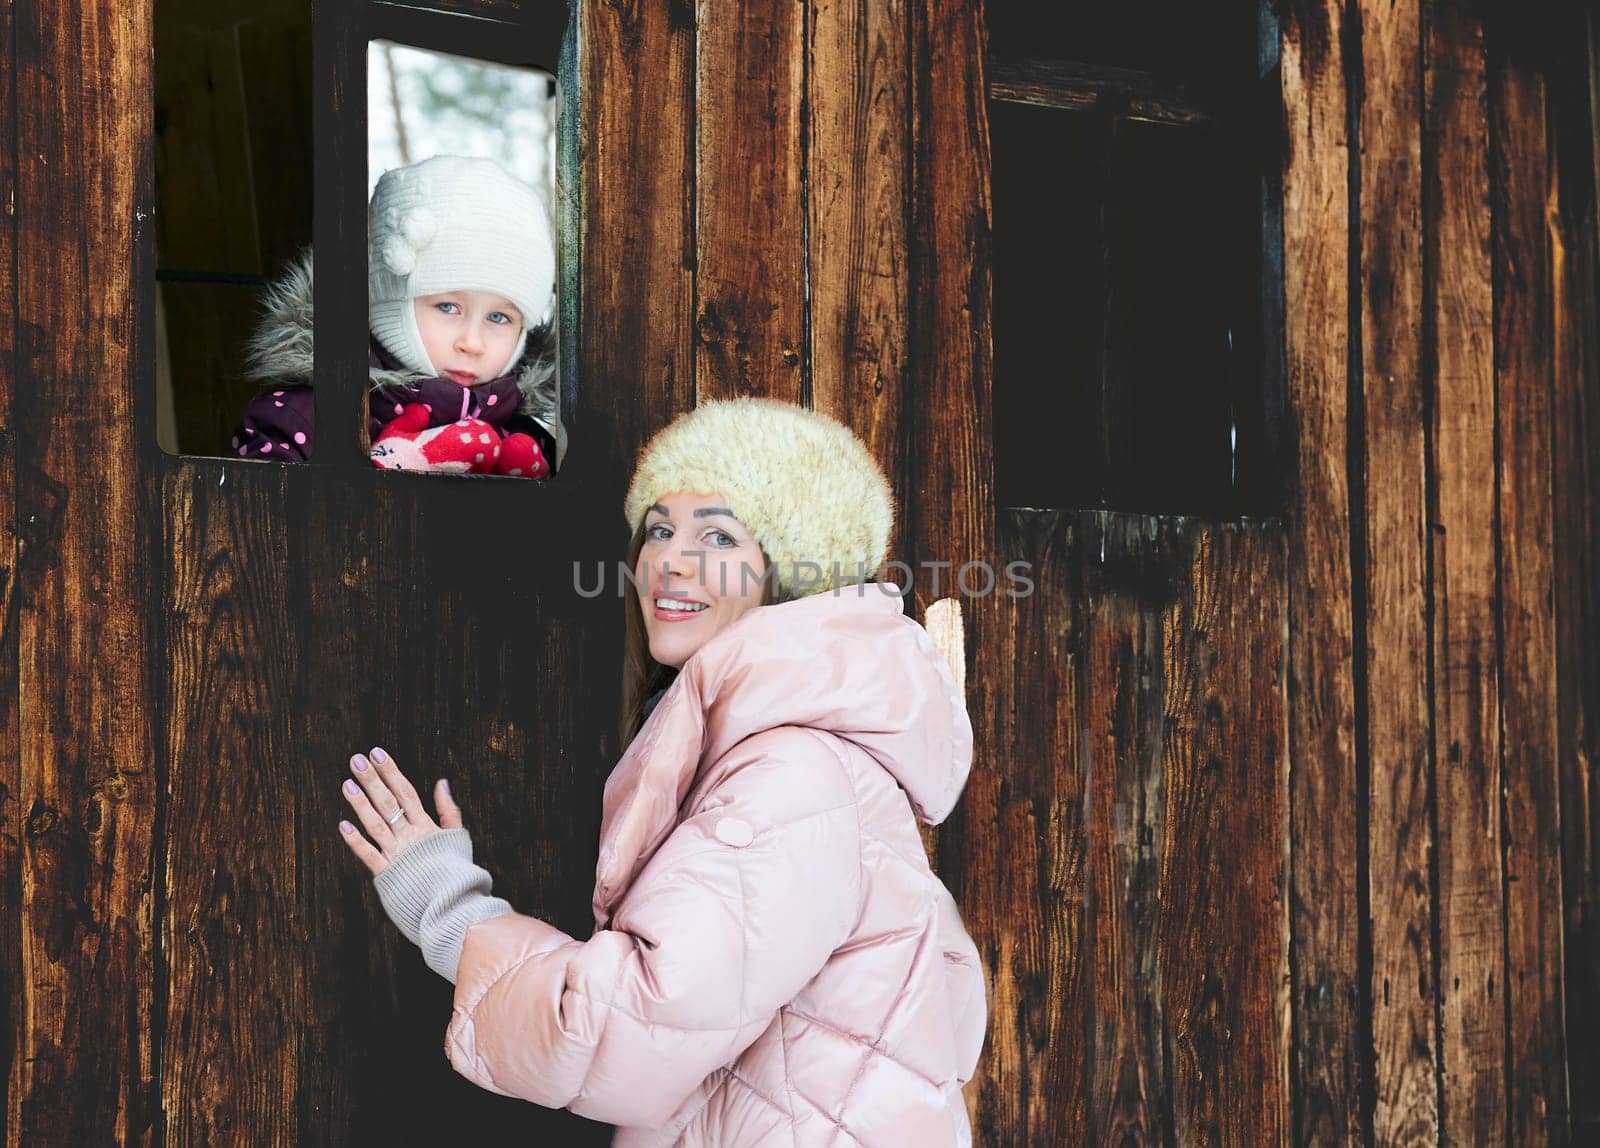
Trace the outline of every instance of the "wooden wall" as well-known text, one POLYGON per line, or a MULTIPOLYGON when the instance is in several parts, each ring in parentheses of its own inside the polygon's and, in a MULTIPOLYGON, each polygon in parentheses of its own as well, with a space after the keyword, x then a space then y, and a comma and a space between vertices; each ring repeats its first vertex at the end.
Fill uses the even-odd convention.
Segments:
MULTIPOLYGON (((863 434, 890 471, 902 509, 893 552, 907 562, 950 561, 941 591, 920 579, 911 607, 922 618, 966 560, 1032 561, 1033 594, 960 601, 977 760, 964 802, 929 843, 983 951, 992 986, 990 1041, 969 1097, 979 1144, 1589 1142, 1600 1132, 1600 798, 1600 382, 1590 27, 1554 4, 1512 21, 1497 9, 1419 0, 1286 0, 1282 20, 1284 308, 1293 470, 1287 518, 1231 523, 994 504, 983 12, 958 0, 703 0, 579 6, 577 353, 568 469, 551 485, 377 475, 335 431, 317 464, 298 468, 163 455, 154 440, 151 23, 148 5, 12 0, 0 13, 0 739, 0 1040, 7 1143, 326 1143, 522 1137, 604 1144, 608 1129, 471 1089, 439 1055, 450 992, 384 920, 368 882, 336 838, 345 758, 380 741, 424 778, 450 776, 498 893, 580 935, 586 930, 601 781, 615 758, 620 607, 573 593, 570 562, 613 559, 623 544, 619 505, 635 447, 676 413, 710 396, 765 394, 835 413, 863 434)), ((335 4, 318 6, 319 34, 348 49, 361 25, 335 4)), ((319 244, 355 234, 353 199, 317 216, 319 244)), ((328 379, 327 420, 361 389, 360 373, 328 379)), ((431 5, 516 20, 508 0, 431 5)), ((318 77, 335 117, 361 89, 318 77)))
POLYGON ((1595 1071, 1595 815, 1592 778, 1600 687, 1595 676, 1596 435, 1594 136, 1583 11, 1568 5, 1361 2, 1284 5, 1286 348, 1296 444, 1289 554, 1292 1000, 1295 1137, 1298 1142, 1589 1143, 1600 1130, 1595 1071))

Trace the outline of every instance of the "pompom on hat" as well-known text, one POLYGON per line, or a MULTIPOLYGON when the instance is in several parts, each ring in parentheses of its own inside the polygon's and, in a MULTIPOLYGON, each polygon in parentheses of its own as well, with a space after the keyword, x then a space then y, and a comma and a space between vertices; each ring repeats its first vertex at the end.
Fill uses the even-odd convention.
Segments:
POLYGON ((369 325, 372 335, 408 369, 427 375, 439 374, 423 346, 412 303, 416 297, 450 291, 482 291, 505 297, 523 314, 522 336, 507 363, 496 374, 505 374, 522 356, 529 327, 543 319, 551 301, 555 279, 555 253, 548 208, 539 193, 489 158, 441 155, 385 172, 378 182, 369 205, 369 325))
POLYGON ((630 531, 637 531, 650 508, 662 498, 681 491, 721 495, 734 515, 750 530, 775 567, 778 587, 785 596, 807 596, 872 579, 885 559, 894 516, 893 495, 882 470, 863 443, 849 429, 831 417, 776 400, 741 398, 709 402, 683 414, 656 434, 642 450, 623 507, 630 531))

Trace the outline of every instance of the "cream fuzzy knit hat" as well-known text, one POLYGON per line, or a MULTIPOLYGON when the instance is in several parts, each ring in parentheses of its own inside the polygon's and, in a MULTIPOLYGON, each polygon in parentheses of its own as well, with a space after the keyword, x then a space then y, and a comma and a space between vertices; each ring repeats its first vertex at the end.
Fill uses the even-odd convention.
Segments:
POLYGON ((369 204, 369 325, 372 335, 408 369, 430 375, 439 374, 423 346, 412 302, 416 297, 450 291, 478 290, 505 297, 523 313, 522 336, 507 363, 494 373, 498 376, 510 370, 523 353, 529 327, 539 323, 549 308, 555 280, 555 253, 548 208, 539 194, 489 158, 441 155, 383 173, 369 204))
POLYGON ((638 529, 650 507, 663 497, 682 491, 722 495, 733 514, 751 531, 775 567, 778 587, 787 595, 806 596, 871 579, 884 561, 894 517, 893 496, 883 471, 862 442, 846 427, 829 416, 770 399, 739 398, 709 402, 684 414, 657 433, 641 451, 623 509, 631 532, 638 529))

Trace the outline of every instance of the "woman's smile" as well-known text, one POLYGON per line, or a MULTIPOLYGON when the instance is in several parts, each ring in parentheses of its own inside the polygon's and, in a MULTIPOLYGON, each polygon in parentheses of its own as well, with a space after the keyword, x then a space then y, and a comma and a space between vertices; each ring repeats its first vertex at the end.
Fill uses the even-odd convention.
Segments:
POLYGON ((665 622, 677 622, 690 620, 709 609, 709 603, 695 602, 685 598, 657 596, 654 600, 654 610, 657 620, 665 622))

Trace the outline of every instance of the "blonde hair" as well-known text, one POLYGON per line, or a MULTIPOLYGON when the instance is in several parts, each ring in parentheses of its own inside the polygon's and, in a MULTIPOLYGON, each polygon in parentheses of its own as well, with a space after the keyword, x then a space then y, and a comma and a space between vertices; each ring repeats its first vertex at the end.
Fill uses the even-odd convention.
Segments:
MULTIPOLYGON (((644 707, 649 698, 675 680, 678 670, 659 663, 650 655, 647 632, 644 623, 641 603, 637 593, 628 593, 624 595, 625 623, 620 749, 625 752, 644 721, 644 707)), ((759 605, 771 605, 790 600, 794 595, 780 587, 777 578, 768 576, 762 578, 762 594, 759 605)), ((633 530, 627 549, 628 570, 635 571, 645 538, 646 524, 642 521, 633 530)), ((763 546, 764 574, 771 574, 772 563, 763 546)))

